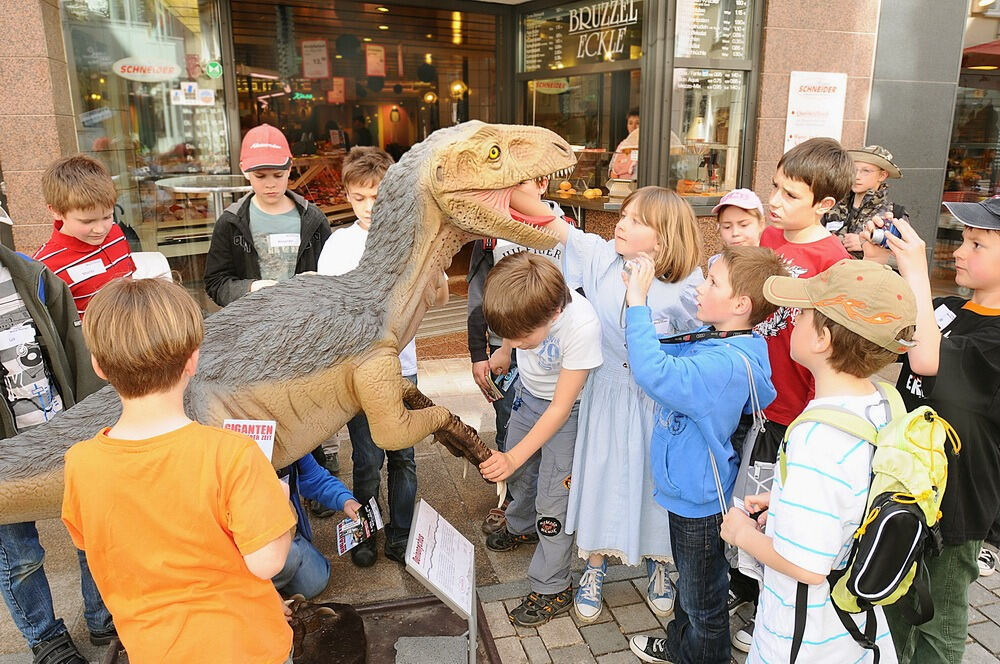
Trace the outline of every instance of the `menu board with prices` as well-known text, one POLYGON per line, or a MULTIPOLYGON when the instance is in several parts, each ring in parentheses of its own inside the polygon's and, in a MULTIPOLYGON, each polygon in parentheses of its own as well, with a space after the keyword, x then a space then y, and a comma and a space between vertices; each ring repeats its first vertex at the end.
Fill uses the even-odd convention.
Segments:
POLYGON ((522 63, 523 71, 556 70, 579 65, 637 59, 641 57, 643 0, 611 0, 598 2, 588 1, 559 6, 527 14, 523 20, 523 42, 522 63))
POLYGON ((748 58, 748 46, 751 5, 752 0, 677 0, 677 27, 675 43, 675 57, 702 57, 744 60, 748 58))
POLYGON ((694 69, 678 68, 674 70, 674 89, 683 90, 728 91, 737 92, 742 91, 744 86, 744 71, 694 69))

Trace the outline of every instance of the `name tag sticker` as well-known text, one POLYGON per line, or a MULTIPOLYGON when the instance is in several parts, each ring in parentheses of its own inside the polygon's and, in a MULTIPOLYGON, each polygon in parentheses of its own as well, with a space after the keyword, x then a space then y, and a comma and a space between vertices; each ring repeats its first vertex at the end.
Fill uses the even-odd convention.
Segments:
POLYGON ((33 342, 36 334, 34 327, 29 325, 5 330, 0 336, 0 342, 3 348, 13 348, 17 346, 33 342))
POLYGON ((956 318, 956 314, 945 305, 943 304, 935 309, 935 315, 936 321, 940 330, 944 329, 956 318))
POLYGON ((75 283, 106 272, 107 270, 101 259, 97 259, 75 265, 66 269, 73 283, 75 283))
POLYGON ((296 233, 277 233, 268 235, 268 243, 269 249, 292 248, 298 248, 301 240, 300 234, 296 233))
POLYGON ((844 221, 833 221, 827 222, 826 227, 827 230, 834 233, 840 230, 844 225, 844 221))

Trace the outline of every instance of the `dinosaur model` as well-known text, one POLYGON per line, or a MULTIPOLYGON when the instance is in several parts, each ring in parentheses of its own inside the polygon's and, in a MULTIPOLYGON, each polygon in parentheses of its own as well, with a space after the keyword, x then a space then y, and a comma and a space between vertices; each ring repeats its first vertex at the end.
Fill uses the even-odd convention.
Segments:
MULTIPOLYGON (((190 418, 217 427, 227 418, 277 421, 277 430, 272 461, 279 468, 294 462, 328 439, 360 411, 366 412, 375 444, 386 449, 403 449, 432 434, 454 454, 478 464, 491 454, 474 431, 443 407, 436 406, 400 375, 399 350, 413 338, 444 269, 463 244, 482 236, 498 237, 534 248, 551 248, 558 242, 552 233, 515 221, 508 212, 512 188, 526 179, 567 173, 576 162, 569 144, 555 134, 543 128, 470 122, 438 131, 416 145, 388 170, 379 190, 366 250, 357 269, 338 277, 304 274, 237 300, 208 318, 199 367, 184 397, 190 418)), ((63 460, 66 449, 116 421, 122 408, 117 393, 109 385, 47 423, 0 442, 0 524, 58 517, 63 490, 63 460)))

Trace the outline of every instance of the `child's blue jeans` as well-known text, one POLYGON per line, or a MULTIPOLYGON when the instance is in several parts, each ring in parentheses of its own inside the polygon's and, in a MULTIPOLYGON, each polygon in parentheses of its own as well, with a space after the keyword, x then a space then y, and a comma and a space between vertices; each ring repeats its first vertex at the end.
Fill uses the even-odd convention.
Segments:
MULTIPOLYGON (((0 591, 16 625, 31 647, 65 633, 67 629, 62 620, 55 617, 50 589, 43 567, 44 551, 39 541, 37 529, 34 522, 0 525, 0 591)), ((84 552, 77 550, 81 571, 81 586, 84 603, 84 615, 89 630, 94 634, 111 629, 113 619, 104 604, 89 569, 84 552)))
POLYGON ((728 664, 731 658, 727 607, 729 583, 729 564, 724 555, 724 545, 720 535, 722 514, 698 518, 686 518, 670 512, 669 523, 671 548, 679 576, 674 620, 667 626, 667 656, 677 664, 728 664))

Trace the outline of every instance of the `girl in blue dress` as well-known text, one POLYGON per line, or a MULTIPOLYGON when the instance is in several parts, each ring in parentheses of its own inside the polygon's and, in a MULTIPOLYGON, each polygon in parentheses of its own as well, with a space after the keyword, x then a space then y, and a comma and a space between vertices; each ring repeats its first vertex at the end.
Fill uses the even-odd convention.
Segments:
POLYGON ((567 532, 576 532, 579 555, 589 559, 573 603, 576 615, 585 622, 595 621, 601 613, 603 583, 609 555, 631 565, 645 559, 649 576, 646 595, 648 606, 661 617, 673 613, 674 591, 664 563, 671 559, 667 512, 654 501, 648 451, 653 430, 654 402, 636 385, 628 364, 624 316, 625 286, 622 276, 627 261, 644 252, 653 256, 659 277, 650 290, 648 300, 658 332, 665 336, 690 330, 700 325, 696 318, 695 288, 704 280, 699 266, 701 241, 694 213, 690 205, 673 191, 659 187, 643 187, 625 199, 613 241, 574 228, 558 217, 549 226, 565 245, 564 272, 568 287, 582 289, 601 317, 603 365, 591 373, 582 395, 566 526, 567 532))

